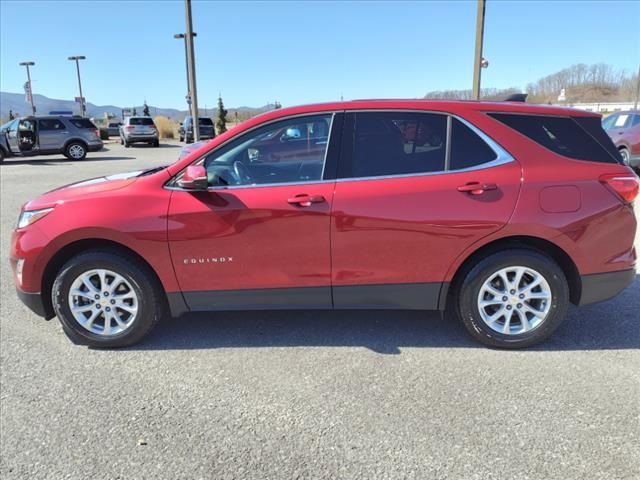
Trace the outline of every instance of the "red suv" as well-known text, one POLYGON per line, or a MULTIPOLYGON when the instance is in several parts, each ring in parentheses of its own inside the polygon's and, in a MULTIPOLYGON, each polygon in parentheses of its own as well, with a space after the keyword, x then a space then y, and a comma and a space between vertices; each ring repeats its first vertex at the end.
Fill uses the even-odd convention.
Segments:
POLYGON ((125 346, 141 340, 165 312, 177 317, 185 312, 264 309, 453 309, 474 337, 487 345, 512 348, 528 346, 547 338, 561 323, 570 302, 580 306, 614 297, 635 279, 636 252, 634 245, 636 222, 632 205, 640 185, 602 128, 600 117, 588 112, 515 103, 392 101, 331 103, 277 110, 254 118, 212 140, 169 167, 84 181, 44 194, 24 206, 12 238, 11 259, 19 296, 34 311, 47 319, 57 315, 72 341, 99 347, 125 346))

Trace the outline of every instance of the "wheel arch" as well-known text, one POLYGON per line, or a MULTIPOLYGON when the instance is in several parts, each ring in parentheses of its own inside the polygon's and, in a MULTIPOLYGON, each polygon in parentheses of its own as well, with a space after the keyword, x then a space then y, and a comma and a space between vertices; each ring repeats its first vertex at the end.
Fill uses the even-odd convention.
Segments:
POLYGON ((170 305, 167 293, 157 273, 145 258, 131 248, 119 242, 112 240, 100 238, 85 238, 69 243, 61 248, 50 258, 45 267, 42 276, 41 293, 43 305, 48 318, 52 318, 55 314, 53 308, 51 296, 52 287, 56 276, 65 263, 75 256, 84 252, 93 250, 97 250, 114 253, 134 259, 146 267, 157 283, 161 295, 166 305, 169 305, 173 314, 177 309, 180 314, 180 305, 174 306, 175 298, 170 305))
POLYGON ((78 143, 82 144, 87 152, 88 152, 88 143, 83 139, 78 137, 74 137, 69 139, 64 143, 63 150, 65 152, 70 144, 73 143, 78 143))
POLYGON ((528 249, 549 257, 557 263, 565 275, 569 286, 571 303, 578 304, 582 294, 582 283, 580 274, 575 262, 567 252, 556 244, 548 240, 532 236, 510 236, 494 240, 478 248, 469 254, 456 270, 450 283, 447 295, 443 295, 440 299, 442 310, 446 304, 448 297, 457 290, 465 276, 477 262, 491 254, 508 249, 528 249))

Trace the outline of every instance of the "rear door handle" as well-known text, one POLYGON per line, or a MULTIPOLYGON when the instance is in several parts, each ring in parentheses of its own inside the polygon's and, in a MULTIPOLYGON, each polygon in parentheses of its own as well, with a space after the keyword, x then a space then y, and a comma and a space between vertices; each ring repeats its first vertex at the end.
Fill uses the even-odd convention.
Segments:
POLYGON ((311 204, 316 203, 320 203, 325 201, 325 198, 321 195, 314 195, 300 194, 286 200, 290 204, 305 207, 311 206, 311 204))
POLYGON ((478 182, 470 182, 466 184, 456 188, 459 192, 468 193, 471 195, 480 195, 487 191, 493 190, 497 190, 498 186, 494 183, 489 183, 481 184, 478 182))

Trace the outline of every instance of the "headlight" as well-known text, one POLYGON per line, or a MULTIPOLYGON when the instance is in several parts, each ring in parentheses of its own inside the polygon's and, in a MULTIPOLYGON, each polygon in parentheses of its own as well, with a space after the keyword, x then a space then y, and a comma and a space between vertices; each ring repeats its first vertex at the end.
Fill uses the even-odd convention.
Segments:
POLYGON ((28 211, 22 211, 19 217, 17 228, 23 228, 28 226, 34 223, 48 214, 54 209, 52 208, 48 208, 44 209, 28 211))

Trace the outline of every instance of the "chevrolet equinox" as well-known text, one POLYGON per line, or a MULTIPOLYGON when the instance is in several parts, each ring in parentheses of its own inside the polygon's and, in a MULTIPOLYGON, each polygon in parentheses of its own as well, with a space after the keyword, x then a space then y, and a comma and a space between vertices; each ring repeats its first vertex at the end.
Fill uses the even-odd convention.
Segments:
POLYGON ((24 205, 11 241, 11 258, 18 294, 25 304, 43 318, 58 317, 67 336, 76 343, 100 347, 120 347, 140 341, 165 313, 176 317, 186 312, 265 309, 452 309, 475 338, 488 346, 513 348, 530 346, 550 336, 564 319, 569 303, 584 305, 614 297, 635 279, 636 251, 633 244, 637 225, 632 203, 638 194, 639 181, 601 127, 601 118, 594 113, 514 102, 455 102, 412 100, 366 100, 279 109, 256 117, 213 139, 170 166, 83 181, 46 193, 24 205))

